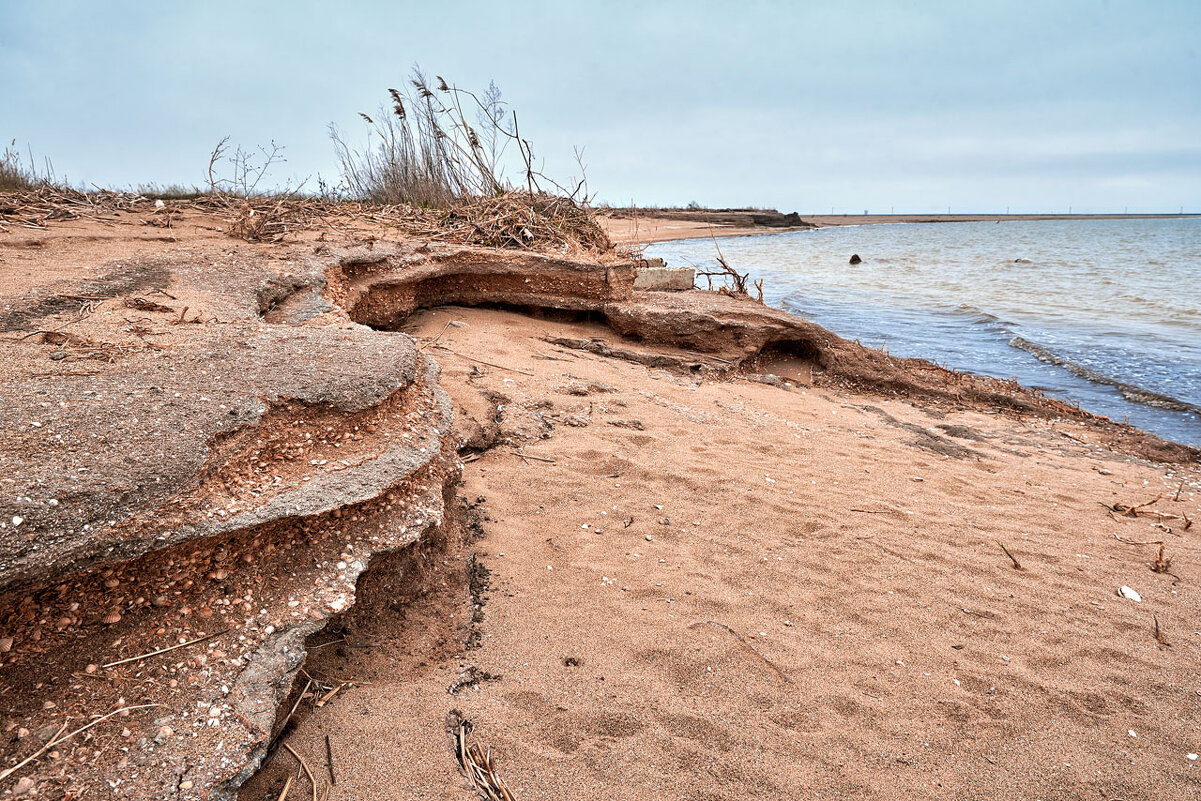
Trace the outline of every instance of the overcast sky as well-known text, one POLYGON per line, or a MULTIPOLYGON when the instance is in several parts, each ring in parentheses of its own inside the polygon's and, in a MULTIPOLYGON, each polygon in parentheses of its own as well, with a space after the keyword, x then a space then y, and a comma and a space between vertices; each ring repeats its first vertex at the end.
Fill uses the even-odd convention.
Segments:
POLYGON ((102 185, 201 184, 211 147, 223 136, 248 147, 273 140, 286 147, 288 163, 272 176, 278 181, 315 174, 337 179, 326 125, 337 122, 355 142, 366 136, 357 112, 375 110, 415 63, 464 87, 482 88, 495 79, 551 174, 570 171, 573 146, 584 147, 589 183, 602 201, 651 205, 765 206, 804 212, 973 211, 1201 210, 1201 1, 1073 2, 687 2, 316 2, 0 2, 0 136, 51 160, 60 177, 102 185))

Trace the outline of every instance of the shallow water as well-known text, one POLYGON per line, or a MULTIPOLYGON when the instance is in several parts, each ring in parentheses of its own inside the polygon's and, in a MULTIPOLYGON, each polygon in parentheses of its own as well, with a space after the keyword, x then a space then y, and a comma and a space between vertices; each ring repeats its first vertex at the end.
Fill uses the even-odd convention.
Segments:
MULTIPOLYGON (((726 259, 738 269, 764 281, 764 300, 802 315, 847 338, 906 357, 924 357, 952 368, 1019 381, 1089 410, 1181 442, 1201 444, 1201 219, 1158 219, 866 225, 719 240, 726 259), (847 264, 854 252, 864 260, 857 266, 847 264)), ((651 244, 645 255, 665 258, 669 264, 715 265, 715 248, 711 239, 651 244)))

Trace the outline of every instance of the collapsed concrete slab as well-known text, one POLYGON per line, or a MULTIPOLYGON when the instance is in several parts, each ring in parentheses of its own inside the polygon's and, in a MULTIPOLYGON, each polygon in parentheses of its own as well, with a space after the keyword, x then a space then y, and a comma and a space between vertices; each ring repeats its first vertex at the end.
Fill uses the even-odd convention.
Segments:
POLYGON ((15 753, 27 755, 49 740, 61 719, 80 721, 113 711, 122 725, 98 728, 56 763, 70 788, 104 786, 99 777, 120 777, 99 796, 229 798, 261 760, 311 635, 354 602, 358 578, 378 556, 419 544, 446 524, 448 501, 459 471, 448 400, 438 385, 438 368, 407 335, 375 331, 348 320, 321 296, 325 275, 301 253, 281 260, 228 250, 224 247, 165 261, 127 260, 86 267, 87 282, 43 285, 8 301, 0 327, 8 332, 0 361, 0 660, 15 753))
POLYGON ((497 305, 579 311, 596 309, 602 304, 632 297, 637 267, 629 261, 605 264, 512 251, 427 246, 415 249, 347 255, 325 271, 329 280, 328 296, 344 307, 355 321, 377 328, 394 328, 417 309, 440 305, 497 305))
POLYGON ((695 269, 688 267, 667 267, 663 259, 653 258, 645 260, 638 268, 634 286, 635 290, 652 291, 688 291, 695 288, 695 269))

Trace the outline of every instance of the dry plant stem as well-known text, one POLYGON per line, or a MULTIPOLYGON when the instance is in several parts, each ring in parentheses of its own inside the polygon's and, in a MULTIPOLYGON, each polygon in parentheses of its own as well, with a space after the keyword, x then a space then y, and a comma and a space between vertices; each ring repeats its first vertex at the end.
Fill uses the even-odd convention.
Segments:
POLYGON ((230 631, 226 629, 222 631, 186 642, 137 656, 127 658, 102 665, 102 668, 106 669, 125 664, 138 661, 210 640, 220 636, 230 631))
POLYGON ((1156 641, 1165 646, 1171 647, 1171 643, 1167 639, 1159 623, 1157 616, 1154 616, 1154 632, 1156 641))
MULTIPOLYGON (((706 276, 709 281, 709 289, 712 290, 712 277, 717 276, 729 279, 733 287, 723 287, 722 290, 726 292, 749 297, 747 285, 749 274, 740 274, 726 261, 715 236, 712 224, 709 229, 717 254, 717 261, 722 270, 718 271, 702 271, 697 274, 706 276)), ((761 301, 762 296, 761 281, 757 284, 761 301)))
POLYGON ((289 772, 282 790, 277 798, 277 801, 285 801, 293 781, 294 781, 294 775, 289 772))
POLYGON ((1023 570, 1023 568, 1019 562, 1008 549, 1004 544, 998 541, 997 543, 1007 557, 1011 560, 1013 569, 1018 570, 1023 570))
POLYGON ((345 684, 339 684, 325 694, 315 703, 315 707, 319 708, 323 706, 337 693, 347 685, 345 684))
POLYGON ((116 715, 129 711, 162 706, 161 704, 145 704, 139 705, 122 707, 96 719, 64 736, 59 736, 68 725, 65 721, 58 731, 42 748, 13 767, 0 771, 0 782, 22 767, 31 762, 50 748, 68 740, 80 733, 116 715))
POLYGON ((437 335, 432 339, 419 346, 419 350, 423 350, 427 347, 435 344, 448 329, 453 321, 448 321, 437 335))
POLYGON ((1126 539, 1114 533, 1115 539, 1126 544, 1137 545, 1163 545, 1164 541, 1160 540, 1154 541, 1141 541, 1126 539))
POLYGON ((513 796, 497 772, 492 762, 490 751, 483 753, 477 744, 467 745, 467 736, 471 730, 471 721, 461 717, 456 711, 451 713, 459 719, 454 727, 456 756, 461 768, 474 789, 489 801, 514 801, 513 796))
POLYGON ((1171 559, 1165 558, 1165 544, 1160 544, 1154 564, 1152 566, 1152 571, 1158 573, 1167 573, 1171 565, 1171 559))
POLYGON ((531 459, 547 463, 556 464, 555 460, 550 458, 542 457, 516 451, 511 451, 512 454, 524 459, 531 459))
POLYGON ((334 765, 334 760, 332 752, 331 737, 327 732, 324 738, 326 750, 327 762, 327 767, 330 779, 331 786, 336 786, 336 779, 334 765))
POLYGON ((288 723, 294 715, 300 704, 308 692, 309 688, 313 685, 313 679, 306 674, 306 684, 302 691, 298 696, 296 701, 284 718, 275 736, 268 745, 264 759, 264 763, 274 754, 277 749, 281 739, 287 729, 288 723))
POLYGON ((688 629, 695 629, 701 626, 707 626, 723 632, 734 638, 746 652, 757 659, 763 665, 773 671, 784 684, 793 684, 791 678, 775 663, 765 657, 757 650, 740 634, 729 626, 714 620, 702 622, 698 622, 690 625, 688 629))
POLYGON ((47 743, 24 760, 16 765, 1 772, 0 773, 0 782, 25 765, 31 762, 54 745, 57 741, 57 739, 67 727, 68 723, 65 721, 47 743))
POLYGON ((444 346, 438 345, 437 349, 442 350, 473 362, 496 368, 529 376, 535 376, 530 372, 493 363, 460 353, 444 346))
POLYGON ((1157 496, 1146 503, 1130 506, 1120 503, 1116 503, 1111 506, 1107 504, 1101 503, 1110 511, 1124 517, 1136 518, 1141 516, 1154 518, 1159 521, 1168 520, 1179 520, 1183 522, 1183 529, 1187 530, 1191 528, 1193 520, 1186 515, 1163 512, 1147 509, 1163 498, 1162 494, 1157 496))
POLYGON ((283 747, 297 759, 310 782, 312 791, 312 800, 317 801, 318 795, 318 788, 315 779, 308 766, 306 761, 288 744, 284 742, 283 747))

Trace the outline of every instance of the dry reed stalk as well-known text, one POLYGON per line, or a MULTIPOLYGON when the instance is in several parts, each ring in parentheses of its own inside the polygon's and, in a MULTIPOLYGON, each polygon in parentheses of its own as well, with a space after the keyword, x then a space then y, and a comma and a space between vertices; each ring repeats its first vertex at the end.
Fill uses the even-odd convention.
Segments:
POLYGON ((455 741, 456 757, 462 770, 475 790, 487 801, 514 801, 514 797, 497 771, 490 750, 484 751, 476 744, 468 744, 467 739, 472 730, 471 720, 465 718, 456 710, 452 710, 449 718, 455 741))

